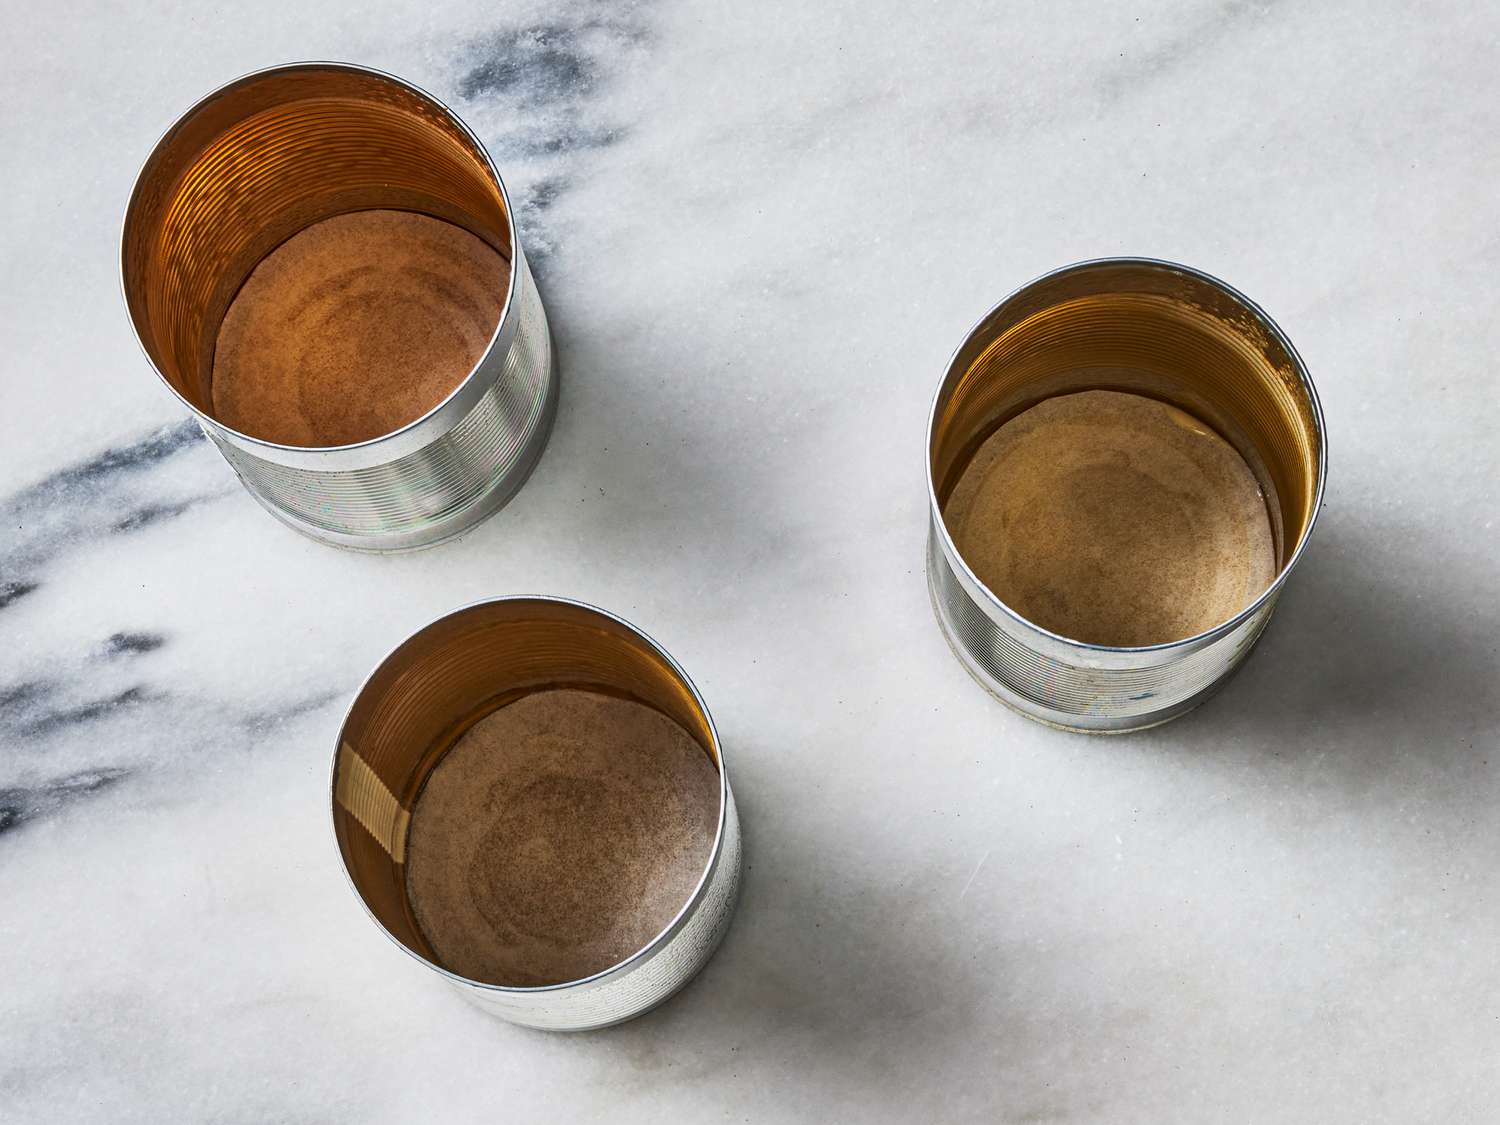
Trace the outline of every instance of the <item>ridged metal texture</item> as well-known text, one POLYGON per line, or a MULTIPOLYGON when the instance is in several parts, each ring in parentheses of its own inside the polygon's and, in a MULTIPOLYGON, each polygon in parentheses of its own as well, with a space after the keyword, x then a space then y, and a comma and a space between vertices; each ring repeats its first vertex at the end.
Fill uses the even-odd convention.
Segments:
POLYGON ((126 303, 143 349, 164 382, 194 415, 258 501, 288 525, 326 543, 369 550, 396 550, 424 546, 459 533, 503 505, 522 484, 542 452, 556 407, 555 366, 545 313, 516 234, 506 191, 482 145, 458 118, 429 95, 392 76, 346 64, 306 63, 260 71, 224 86, 187 112, 158 143, 141 172, 126 213, 121 264, 126 303), (214 419, 210 389, 214 343, 223 314, 246 277, 269 252, 300 230, 327 217, 372 208, 411 210, 455 223, 487 242, 509 263, 507 300, 489 346, 465 381, 431 412, 390 434, 354 445, 328 448, 289 447, 243 434, 214 419))
POLYGON ((332 810, 335 835, 350 881, 371 916, 400 947, 447 979, 475 1004, 514 1023, 556 1030, 581 1030, 619 1023, 650 1010, 688 982, 708 960, 729 926, 739 889, 741 866, 739 823, 716 730, 700 696, 680 667, 653 641, 617 617, 580 603, 550 598, 509 598, 475 604, 443 617, 409 638, 377 667, 355 697, 340 734, 333 765, 332 810), (455 740, 478 718, 529 692, 556 685, 619 693, 650 705, 682 725, 714 760, 721 778, 720 818, 716 839, 699 884, 672 923, 642 949, 619 964, 585 980, 538 988, 509 988, 472 981, 443 968, 416 921, 406 895, 404 863, 410 811, 428 775, 455 740))
POLYGON ((1152 726, 1183 714, 1212 693, 1248 654, 1268 622, 1282 586, 1305 546, 1322 500, 1326 471, 1323 419, 1314 387, 1292 345, 1259 307, 1217 279, 1180 265, 1146 259, 1112 259, 1077 264, 1044 276, 1007 297, 979 322, 955 353, 934 401, 928 432, 929 533, 927 567, 929 590, 939 623, 960 661, 980 683, 1012 708, 1049 724, 1087 732, 1119 732, 1152 726), (1086 644, 1041 629, 1006 606, 962 561, 943 521, 943 505, 974 451, 999 425, 1046 398, 1089 388, 1138 392, 1171 402, 1210 424, 1243 455, 1265 494, 1280 567, 1272 586, 1234 618, 1194 637, 1147 647, 1119 648, 1086 644))

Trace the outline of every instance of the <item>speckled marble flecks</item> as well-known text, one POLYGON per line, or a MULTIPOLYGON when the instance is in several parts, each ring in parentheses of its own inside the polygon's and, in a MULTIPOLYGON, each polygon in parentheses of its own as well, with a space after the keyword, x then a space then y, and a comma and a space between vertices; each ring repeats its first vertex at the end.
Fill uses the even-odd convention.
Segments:
POLYGON ((1145 6, 594 4, 545 4, 33 6, 8 15, 0 135, 8 173, 0 240, 0 1120, 396 1120, 1250 1122, 1491 1121, 1500 1115, 1500 599, 1497 595, 1500 81, 1492 61, 1500 14, 1470 5, 1179 3, 1145 6), (555 329, 564 383, 555 436, 533 479, 504 512, 457 543, 402 559, 346 555, 300 539, 258 510, 140 358, 117 293, 118 222, 137 166, 174 115, 222 80, 274 61, 351 58, 408 76, 451 102, 489 143, 507 179, 555 329), (1028 724, 980 692, 952 658, 932 621, 923 581, 923 418, 947 355, 976 317, 1013 286, 1067 261, 1122 252, 1177 258, 1220 275, 1265 305, 1309 361, 1330 419, 1332 481, 1318 533, 1259 651, 1222 695, 1183 721, 1129 739, 1091 740, 1028 724), (470 1009, 377 934, 343 883, 326 820, 328 758, 345 699, 397 639, 455 604, 507 592, 562 592, 623 612, 683 660, 716 712, 745 823, 748 868, 739 919, 701 979, 655 1015, 612 1032, 565 1038, 515 1030, 470 1009))

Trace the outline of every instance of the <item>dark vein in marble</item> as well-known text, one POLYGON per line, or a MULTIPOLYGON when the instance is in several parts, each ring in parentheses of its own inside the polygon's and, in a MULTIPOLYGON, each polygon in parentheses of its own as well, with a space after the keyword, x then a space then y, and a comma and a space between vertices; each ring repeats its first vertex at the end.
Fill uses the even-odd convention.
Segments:
MULTIPOLYGON (((20 714, 7 714, 0 719, 0 726, 19 739, 36 739, 52 734, 60 729, 94 722, 161 697, 141 685, 137 685, 105 697, 77 705, 50 709, 33 707, 24 709, 20 714)), ((53 694, 53 690, 44 688, 38 698, 53 694)))
POLYGON ((622 15, 618 6, 602 3, 558 4, 544 20, 499 28, 464 42, 455 57, 457 91, 510 180, 528 259, 542 273, 557 242, 544 215, 584 172, 583 157, 615 144, 627 133, 624 125, 607 114, 605 94, 626 53, 637 51, 649 41, 646 28, 636 11, 622 15), (487 118, 495 124, 486 130, 487 118))
POLYGON ((84 493, 96 492, 115 483, 119 478, 153 468, 179 452, 206 440, 195 422, 188 420, 162 427, 145 437, 121 446, 112 447, 81 463, 62 469, 19 491, 0 504, 0 519, 48 508, 84 493))
POLYGON ((0 609, 5 608, 36 590, 39 586, 39 582, 31 581, 7 581, 0 583, 0 609))
POLYGON ((70 492, 83 487, 96 487, 119 475, 149 468, 178 452, 205 439, 195 422, 188 420, 162 427, 145 437, 125 445, 109 448, 88 460, 61 470, 17 493, 5 505, 5 510, 22 510, 65 499, 70 492))
POLYGON ((538 217, 552 206, 566 186, 566 181, 558 177, 550 177, 538 180, 531 184, 526 196, 516 208, 524 216, 538 217))
POLYGON ((497 31, 483 40, 482 58, 469 68, 459 83, 459 93, 466 98, 502 94, 516 97, 518 104, 590 89, 597 80, 597 65, 579 48, 577 38, 581 26, 555 22, 546 22, 516 29, 497 31))
POLYGON ((30 705, 55 692, 55 686, 41 681, 26 681, 0 689, 0 722, 4 716, 15 708, 30 705))
POLYGON ((317 711, 346 696, 345 691, 333 690, 313 694, 280 707, 248 713, 239 719, 239 725, 252 732, 259 733, 317 711))
POLYGON ((74 799, 97 793, 126 775, 157 769, 157 762, 171 769, 187 766, 210 748, 216 757, 237 750, 250 753, 262 746, 262 739, 281 725, 317 712, 347 695, 347 689, 321 691, 264 710, 240 710, 209 699, 172 695, 139 685, 100 699, 69 707, 41 707, 58 692, 61 682, 29 681, 0 689, 0 732, 8 749, 24 749, 26 739, 36 743, 48 736, 80 728, 89 729, 88 742, 72 746, 107 752, 111 761, 83 770, 74 769, 40 781, 0 787, 0 833, 66 809, 74 799), (148 711, 150 723, 134 733, 128 728, 105 740, 89 727, 118 715, 148 711), (19 703, 23 713, 17 718, 7 702, 19 703))
POLYGON ((140 438, 108 449, 0 499, 0 525, 7 533, 0 555, 0 609, 28 595, 43 585, 37 571, 59 554, 100 537, 133 530, 172 519, 202 502, 228 493, 222 488, 169 502, 150 498, 152 472, 165 471, 171 459, 203 445, 205 439, 194 421, 186 420, 160 428, 140 438))
POLYGON ((129 532, 176 517, 211 496, 205 495, 174 503, 164 504, 146 504, 134 510, 114 524, 112 530, 116 532, 129 532))
POLYGON ((0 788, 0 835, 9 832, 32 820, 59 812, 83 799, 101 793, 134 772, 122 767, 103 767, 75 773, 30 786, 0 788))
POLYGON ((139 655, 155 651, 167 643, 165 637, 155 633, 133 632, 116 632, 106 639, 103 645, 103 652, 105 656, 139 655))
POLYGON ((646 41, 645 29, 635 18, 621 18, 610 3, 577 4, 571 12, 561 5, 549 19, 516 27, 502 28, 469 40, 463 49, 467 63, 458 83, 458 91, 464 99, 499 98, 518 109, 548 108, 558 103, 576 103, 596 91, 612 70, 613 54, 646 41))
POLYGON ((204 440, 203 434, 194 421, 185 420, 162 427, 146 437, 128 445, 108 450, 72 469, 63 471, 51 479, 64 487, 74 483, 96 481, 124 471, 149 467, 181 450, 204 440))

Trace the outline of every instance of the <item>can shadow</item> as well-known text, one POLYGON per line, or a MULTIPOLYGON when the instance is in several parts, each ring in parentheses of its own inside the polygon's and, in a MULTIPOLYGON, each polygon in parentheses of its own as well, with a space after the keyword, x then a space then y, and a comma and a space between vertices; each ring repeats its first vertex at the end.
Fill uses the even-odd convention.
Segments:
POLYGON ((1500 634, 1500 606, 1491 592, 1476 586, 1470 599, 1445 598, 1443 590, 1459 583, 1466 568, 1454 563, 1435 582, 1434 571, 1393 556, 1392 543, 1418 543, 1420 537, 1404 533, 1384 538, 1341 529, 1315 543, 1290 580, 1266 634, 1243 668, 1218 696, 1188 716, 1153 733, 1167 747, 1194 753, 1230 754, 1268 748, 1282 758, 1318 756, 1321 768, 1336 768, 1353 787, 1398 767, 1400 759, 1417 754, 1434 767, 1453 767, 1485 758, 1484 729, 1500 709, 1500 677, 1496 670, 1496 639, 1500 634))
POLYGON ((751 534, 763 513, 744 514, 745 494, 723 432, 707 417, 714 397, 702 392, 702 380, 652 355, 649 347, 612 333, 574 333, 560 323, 554 325, 561 396, 549 442, 526 485, 501 513, 464 538, 470 549, 490 553, 500 543, 588 544, 588 551, 576 551, 566 565, 583 569, 605 565, 612 572, 632 566, 653 571, 665 564, 686 571, 710 566, 724 554, 726 541, 751 534))
POLYGON ((756 839, 754 826, 777 820, 751 807, 742 812, 748 830, 745 878, 738 912, 722 947, 697 978, 663 1006, 623 1026, 568 1038, 566 1047, 607 1061, 612 1096, 649 1102, 667 1080, 674 1085, 736 1072, 740 1052, 756 1070, 799 1074, 815 1068, 822 1082, 846 1091, 855 1104, 886 1098, 898 1101, 951 1058, 953 1041, 973 1027, 972 997, 982 993, 968 978, 987 966, 943 951, 920 934, 931 921, 921 906, 925 894, 948 894, 943 879, 908 878, 904 885, 883 885, 880 869, 841 870, 838 858, 820 854, 811 836, 781 831, 772 839, 756 839))

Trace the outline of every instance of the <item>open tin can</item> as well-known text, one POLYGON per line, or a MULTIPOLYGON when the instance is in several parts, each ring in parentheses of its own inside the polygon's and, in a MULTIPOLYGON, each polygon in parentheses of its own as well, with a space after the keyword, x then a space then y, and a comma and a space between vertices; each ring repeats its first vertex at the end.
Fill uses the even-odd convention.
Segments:
POLYGON ((371 917, 399 947, 455 986, 469 1001, 511 1022, 542 1029, 586 1030, 623 1022, 656 1007, 683 986, 704 966, 727 931, 738 895, 741 871, 740 827, 717 732, 702 698, 680 666, 654 641, 619 618, 586 604, 555 598, 513 597, 478 603, 448 614, 417 632, 384 659, 358 691, 340 732, 333 760, 332 817, 337 844, 350 882, 371 917), (473 981, 444 967, 418 923, 407 890, 406 867, 412 807, 457 729, 500 703, 559 684, 620 695, 653 708, 678 724, 708 754, 718 774, 718 824, 701 878, 672 921, 639 950, 588 978, 538 987, 510 987, 473 981))
POLYGON ((301 63, 251 73, 210 94, 180 118, 157 144, 139 175, 125 215, 121 256, 124 298, 141 347, 165 384, 192 413, 257 501, 287 525, 325 543, 369 550, 395 550, 426 546, 462 532, 503 505, 523 483, 542 452, 555 410, 556 376, 547 319, 519 240, 507 191, 481 142, 456 115, 427 93, 393 76, 349 64, 301 63), (373 208, 414 212, 457 225, 484 242, 509 263, 504 302, 495 332, 467 377, 432 410, 394 431, 356 444, 315 448, 278 444, 237 431, 214 417, 211 390, 216 335, 228 306, 256 265, 286 240, 321 220, 373 208))
POLYGON ((1216 690, 1246 657, 1268 622, 1283 585, 1305 548, 1321 503, 1326 473, 1324 422, 1316 391, 1294 347, 1263 310, 1223 282, 1185 266, 1148 259, 1106 259, 1067 266, 1018 289, 983 317, 953 354, 932 405, 927 440, 929 527, 927 570, 930 595, 940 626, 962 664, 992 694, 1029 717, 1066 729, 1090 732, 1126 732, 1158 724, 1186 713, 1216 690), (1163 400, 1208 424, 1240 454, 1257 480, 1266 502, 1275 554, 1275 575, 1269 586, 1235 616, 1192 637, 1140 647, 1111 647, 1080 642, 1048 631, 1020 615, 983 584, 960 555, 944 519, 944 506, 978 445, 1006 422, 1046 399, 1082 390, 1117 390, 1163 400))

